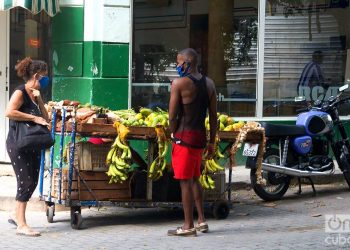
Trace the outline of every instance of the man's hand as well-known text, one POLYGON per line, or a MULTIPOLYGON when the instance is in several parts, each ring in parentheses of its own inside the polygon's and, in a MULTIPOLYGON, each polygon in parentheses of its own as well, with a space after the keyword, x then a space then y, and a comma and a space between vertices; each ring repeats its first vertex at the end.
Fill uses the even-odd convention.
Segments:
POLYGON ((214 143, 209 143, 206 148, 206 159, 212 159, 214 156, 214 151, 215 147, 214 143))

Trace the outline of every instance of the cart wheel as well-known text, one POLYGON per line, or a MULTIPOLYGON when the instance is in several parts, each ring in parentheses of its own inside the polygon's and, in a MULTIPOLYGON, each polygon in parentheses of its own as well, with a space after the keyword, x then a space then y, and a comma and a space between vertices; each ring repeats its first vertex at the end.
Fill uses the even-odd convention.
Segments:
POLYGON ((227 201, 221 200, 214 202, 214 204, 212 210, 213 216, 217 219, 224 219, 228 217, 230 209, 227 201))
POLYGON ((81 212, 80 207, 71 207, 71 225, 72 229, 77 229, 75 230, 81 229, 81 227, 83 220, 81 214, 81 212))
POLYGON ((55 205, 48 205, 46 209, 46 214, 48 223, 53 223, 53 218, 55 215, 55 205))

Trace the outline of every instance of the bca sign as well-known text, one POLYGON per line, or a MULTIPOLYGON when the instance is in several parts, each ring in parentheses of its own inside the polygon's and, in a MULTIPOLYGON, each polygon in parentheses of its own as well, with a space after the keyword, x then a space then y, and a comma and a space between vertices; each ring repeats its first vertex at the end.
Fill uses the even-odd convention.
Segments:
POLYGON ((300 96, 304 96, 307 102, 308 101, 322 100, 326 100, 331 96, 336 96, 338 92, 338 87, 329 87, 327 90, 320 86, 316 86, 314 87, 300 87, 299 90, 298 95, 300 96))

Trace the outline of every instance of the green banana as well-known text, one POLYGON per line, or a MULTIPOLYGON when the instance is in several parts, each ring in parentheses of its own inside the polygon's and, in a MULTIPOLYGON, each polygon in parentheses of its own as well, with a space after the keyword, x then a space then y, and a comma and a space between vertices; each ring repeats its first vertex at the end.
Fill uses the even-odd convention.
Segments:
POLYGON ((162 152, 160 156, 160 157, 164 158, 166 156, 168 149, 168 143, 166 142, 164 142, 164 147, 162 152))
POLYGON ((123 144, 120 140, 120 138, 121 137, 117 136, 116 141, 116 145, 120 148, 124 150, 130 148, 128 146, 123 144))
POLYGON ((112 161, 112 157, 116 149, 115 148, 111 148, 107 155, 106 160, 106 164, 109 165, 112 161))

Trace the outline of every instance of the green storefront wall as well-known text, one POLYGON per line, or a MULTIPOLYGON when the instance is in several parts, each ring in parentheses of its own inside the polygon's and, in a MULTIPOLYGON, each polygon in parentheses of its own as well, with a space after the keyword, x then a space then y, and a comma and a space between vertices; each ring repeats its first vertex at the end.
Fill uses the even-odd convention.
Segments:
POLYGON ((75 100, 84 103, 107 107, 111 109, 125 109, 128 107, 129 83, 128 79, 129 69, 129 44, 107 43, 99 41, 84 41, 84 7, 62 7, 61 12, 52 19, 52 40, 53 62, 53 100, 58 101, 64 99, 75 100))

